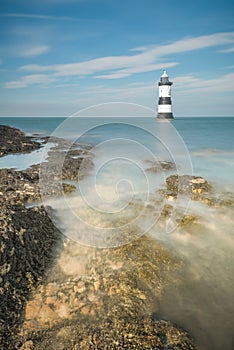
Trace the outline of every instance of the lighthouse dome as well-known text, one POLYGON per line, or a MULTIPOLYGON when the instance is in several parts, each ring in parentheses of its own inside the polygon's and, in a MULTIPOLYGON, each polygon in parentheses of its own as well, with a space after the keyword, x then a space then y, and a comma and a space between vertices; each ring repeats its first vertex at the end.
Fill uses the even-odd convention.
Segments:
POLYGON ((172 85, 172 82, 169 81, 169 77, 166 72, 166 70, 164 70, 162 76, 160 78, 159 86, 162 85, 172 85))
POLYGON ((169 77, 166 72, 166 70, 164 70, 162 76, 160 77, 164 78, 168 78, 169 77))

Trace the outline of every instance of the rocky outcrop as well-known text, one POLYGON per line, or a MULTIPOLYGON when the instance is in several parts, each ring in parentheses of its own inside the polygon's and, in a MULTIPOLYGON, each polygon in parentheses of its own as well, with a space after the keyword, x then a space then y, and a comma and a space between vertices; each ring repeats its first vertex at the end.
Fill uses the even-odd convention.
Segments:
POLYGON ((7 154, 22 153, 28 153, 41 147, 41 145, 39 142, 35 141, 33 137, 27 136, 20 130, 16 128, 10 127, 11 126, 0 125, 0 157, 1 157, 7 154))
MULTIPOLYGON (((12 169, 0 169, 0 339, 1 349, 6 350, 15 349, 16 334, 24 316, 26 303, 31 293, 43 279, 47 270, 53 265, 59 251, 62 237, 61 234, 51 221, 48 215, 49 207, 46 212, 43 207, 40 206, 29 208, 24 207, 26 203, 37 202, 41 202, 39 179, 40 165, 34 165, 27 169, 19 171, 12 169)), ((41 143, 34 141, 32 137, 28 137, 21 131, 17 129, 5 126, 0 126, 0 157, 12 153, 28 152, 41 147, 41 143)), ((67 160, 64 167, 64 181, 74 178, 74 173, 79 170, 81 163, 80 159, 84 158, 88 151, 88 147, 81 147, 76 144, 67 156, 67 160), (75 156, 79 158, 79 162, 76 161, 75 156)), ((68 193, 74 191, 75 186, 65 182, 63 184, 63 192, 68 193)), ((57 146, 54 146, 54 152, 59 149, 67 143, 60 140, 56 139, 57 146)), ((56 185, 50 189, 50 195, 55 196, 59 194, 56 185)), ((88 164, 92 166, 91 159, 88 164)), ((52 164, 51 159, 47 160, 52 164)))
POLYGON ((205 179, 202 177, 198 176, 184 175, 180 176, 176 175, 172 175, 166 178, 166 190, 161 190, 160 193, 168 199, 172 201, 176 199, 178 195, 182 195, 190 197, 193 201, 201 201, 209 206, 218 208, 225 207, 234 207, 234 194, 230 192, 219 193, 215 191, 214 187, 205 179))
POLYGON ((58 244, 61 238, 60 234, 54 226, 46 213, 44 208, 38 207, 27 209, 22 205, 1 204, 0 209, 0 305, 0 339, 1 349, 14 349, 14 339, 23 316, 26 302, 28 300, 30 292, 35 288, 44 276, 45 272, 52 264, 57 254, 58 244))
POLYGON ((188 175, 181 175, 183 176, 175 175, 170 175, 166 180, 167 195, 171 195, 171 196, 176 198, 179 194, 192 196, 193 200, 198 198, 196 197, 204 194, 211 193, 212 189, 212 187, 208 182, 208 181, 201 177, 188 175))

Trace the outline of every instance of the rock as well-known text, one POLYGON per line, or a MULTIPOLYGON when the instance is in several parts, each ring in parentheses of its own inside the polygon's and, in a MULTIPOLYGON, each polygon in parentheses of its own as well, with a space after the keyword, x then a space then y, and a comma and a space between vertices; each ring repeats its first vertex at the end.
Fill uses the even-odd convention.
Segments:
POLYGON ((29 340, 27 341, 21 346, 19 350, 33 350, 34 347, 33 344, 32 340, 29 340))
POLYGON ((178 217, 177 222, 181 228, 183 230, 190 234, 197 235, 201 233, 204 234, 205 231, 206 233, 206 228, 204 224, 202 222, 200 217, 195 215, 187 214, 188 215, 183 215, 178 217))
POLYGON ((221 196, 220 195, 217 201, 216 202, 218 201, 219 206, 222 207, 234 207, 234 193, 228 192, 223 193, 221 196))
POLYGON ((0 157, 1 157, 7 154, 16 153, 28 153, 41 147, 40 143, 33 140, 33 137, 27 136, 20 130, 16 128, 10 127, 11 126, 0 125, 0 157))
POLYGON ((40 299, 44 306, 40 310, 33 329, 27 314, 22 333, 25 339, 33 341, 35 350, 50 346, 50 349, 57 349, 58 343, 62 342, 63 348, 72 349, 122 349, 126 348, 147 349, 163 349, 175 344, 182 349, 195 349, 187 333, 168 322, 155 320, 151 317, 145 317, 152 309, 156 310, 156 301, 162 290, 162 283, 169 269, 177 268, 180 264, 166 249, 161 247, 152 239, 146 236, 140 238, 129 245, 113 249, 96 250, 93 255, 93 248, 85 248, 73 242, 66 241, 63 255, 67 254, 79 257, 78 253, 87 255, 86 268, 86 275, 77 278, 77 274, 64 276, 64 280, 45 283, 32 298, 30 304, 40 299), (42 302, 46 292, 46 301, 42 302))
POLYGON ((53 264, 56 257, 61 236, 59 232, 48 217, 45 209, 41 207, 33 208, 26 208, 22 205, 13 205, 1 203, 0 210, 1 214, 0 235, 0 244, 1 250, 0 261, 2 276, 0 288, 1 295, 0 302, 0 342, 3 349, 14 349, 14 340, 19 326, 22 321, 26 302, 32 289, 36 287, 47 269, 53 264))
POLYGON ((146 161, 146 163, 151 165, 150 167, 145 170, 151 172, 155 173, 165 171, 175 170, 176 169, 176 165, 172 162, 166 161, 159 161, 155 162, 151 161, 146 161))
POLYGON ((57 291, 58 293, 59 285, 58 287, 57 283, 53 282, 55 283, 48 283, 46 287, 46 295, 48 296, 52 296, 56 295, 57 291))
POLYGON ((170 217, 174 208, 173 207, 173 206, 169 204, 165 204, 160 214, 160 218, 162 219, 166 219, 170 217))
POLYGON ((172 196, 177 199, 178 194, 192 196, 193 199, 197 200, 200 196, 202 194, 212 193, 212 186, 208 183, 209 182, 201 177, 200 177, 188 175, 184 175, 180 176, 176 175, 172 175, 168 177, 167 177, 166 181, 167 195, 172 196))
POLYGON ((47 348, 54 350, 58 350, 58 343, 63 345, 62 349, 96 349, 111 350, 133 349, 156 350, 171 349, 192 350, 196 349, 186 331, 174 326, 169 322, 155 320, 151 317, 125 319, 121 318, 114 320, 109 319, 105 317, 96 322, 92 317, 88 316, 89 312, 86 307, 83 315, 75 321, 65 325, 63 324, 43 334, 38 338, 32 335, 34 347, 35 350, 47 348))

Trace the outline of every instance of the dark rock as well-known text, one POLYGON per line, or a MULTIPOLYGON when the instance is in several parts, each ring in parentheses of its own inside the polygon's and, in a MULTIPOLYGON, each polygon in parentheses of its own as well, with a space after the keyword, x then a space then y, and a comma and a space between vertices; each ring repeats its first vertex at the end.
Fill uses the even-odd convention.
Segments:
POLYGON ((15 153, 28 153, 41 147, 40 143, 35 141, 32 137, 28 136, 26 136, 23 132, 16 128, 10 127, 11 126, 0 125, 0 157, 1 157, 8 154, 15 153))
POLYGON ((41 165, 44 169, 43 173, 46 173, 47 178, 53 181, 55 175, 60 174, 61 170, 60 168, 62 163, 62 179, 65 180, 78 181, 84 177, 94 166, 92 159, 92 154, 86 149, 82 147, 76 150, 77 145, 72 146, 76 149, 71 149, 67 151, 63 149, 61 151, 60 144, 57 146, 52 148, 48 153, 47 162, 42 163, 41 165))
POLYGON ((26 302, 32 289, 35 288, 44 275, 46 270, 52 265, 58 252, 58 245, 61 238, 61 234, 54 226, 43 207, 38 207, 26 209, 23 205, 2 205, 0 207, 0 249, 1 251, 0 260, 0 337, 1 349, 14 349, 14 339, 23 316, 26 302))

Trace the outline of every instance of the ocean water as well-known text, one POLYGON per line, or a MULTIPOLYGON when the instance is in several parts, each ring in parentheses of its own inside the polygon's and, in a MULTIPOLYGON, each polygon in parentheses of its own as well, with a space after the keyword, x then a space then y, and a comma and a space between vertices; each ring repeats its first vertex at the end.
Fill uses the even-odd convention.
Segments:
MULTIPOLYGON (((234 125, 234 117, 182 117, 174 119, 172 123, 173 127, 182 139, 190 155, 194 174, 200 175, 224 187, 227 191, 234 188, 233 173, 234 175, 234 139, 233 135, 234 125)), ((154 152, 156 151, 155 140, 159 136, 160 130, 155 131, 158 126, 161 127, 161 123, 156 123, 154 118, 93 118, 83 118, 82 116, 76 119, 74 128, 74 122, 64 128, 60 131, 55 132, 61 137, 76 140, 82 143, 96 144, 111 139, 120 137, 134 140, 154 152), (154 134, 149 134, 152 129, 154 134), (83 134, 81 136, 80 126, 83 134)), ((0 123, 4 125, 9 125, 19 128, 29 135, 34 134, 38 134, 38 136, 50 136, 67 118, 45 117, 0 117, 0 123)), ((41 158, 41 151, 37 151, 31 155, 13 155, 1 160, 1 167, 9 161, 8 166, 15 166, 18 158, 21 164, 22 158, 28 158, 21 167, 27 166, 31 161, 39 162, 41 158)), ((173 130, 170 127, 168 138, 172 137, 169 143, 172 149, 176 149, 178 139, 173 130)))
MULTIPOLYGON (((233 350, 234 330, 234 307, 233 300, 234 280, 233 276, 234 256, 234 208, 213 208, 199 202, 188 203, 182 198, 177 205, 191 214, 199 217, 202 224, 194 231, 182 231, 177 228, 164 232, 158 228, 156 217, 150 212, 139 213, 128 206, 129 203, 150 203, 158 189, 164 186, 166 177, 173 173, 184 174, 193 174, 204 177, 212 184, 218 194, 226 192, 234 192, 234 117, 201 117, 177 118, 171 122, 160 122, 152 117, 97 117, 92 115, 67 119, 63 118, 0 118, 0 124, 10 125, 19 128, 29 134, 38 134, 38 137, 48 135, 66 138, 74 142, 87 143, 93 145, 94 167, 93 172, 80 182, 74 195, 65 200, 52 200, 44 198, 45 202, 54 206, 63 222, 63 229, 68 237, 83 244, 100 247, 105 246, 108 230, 114 223, 115 229, 111 234, 115 236, 113 246, 118 246, 119 226, 135 223, 140 229, 140 234, 147 231, 153 238, 166 246, 185 263, 177 275, 178 284, 168 286, 160 301, 160 317, 174 322, 190 332, 200 350, 233 350), (175 164, 176 169, 167 171, 155 172, 148 170, 159 161, 166 161, 175 164), (77 237, 74 233, 74 225, 85 232, 83 236, 77 237), (78 222, 74 218, 74 212, 82 219, 78 222), (92 234, 97 227, 97 240, 92 234), (91 233, 88 229, 84 223, 91 225, 91 233)), ((46 158, 46 148, 27 155, 14 155, 0 158, 0 167, 13 167, 21 169, 46 158)))

